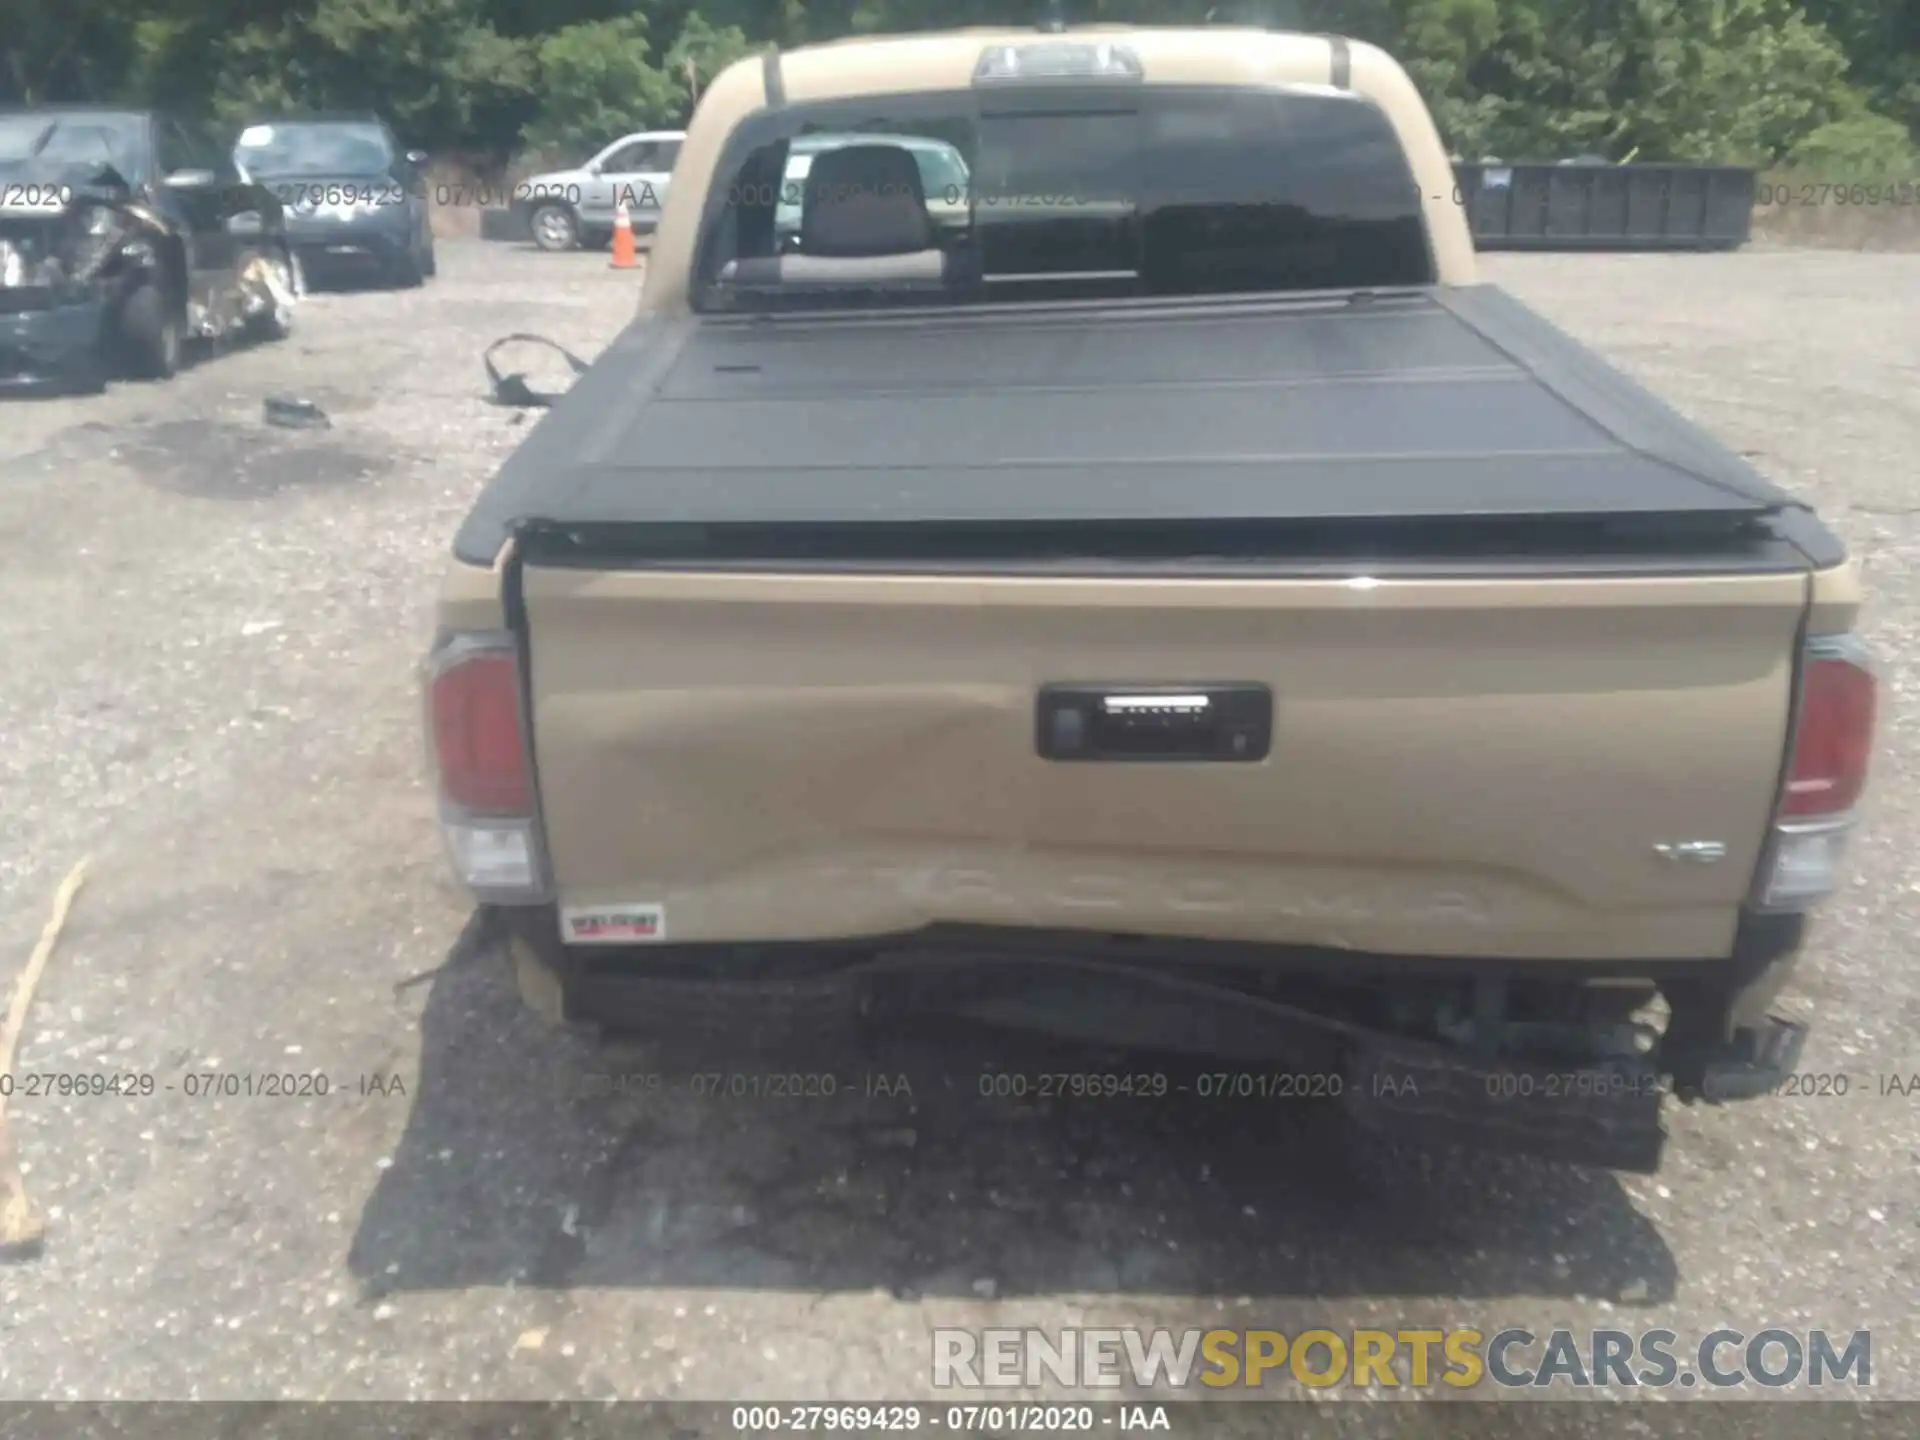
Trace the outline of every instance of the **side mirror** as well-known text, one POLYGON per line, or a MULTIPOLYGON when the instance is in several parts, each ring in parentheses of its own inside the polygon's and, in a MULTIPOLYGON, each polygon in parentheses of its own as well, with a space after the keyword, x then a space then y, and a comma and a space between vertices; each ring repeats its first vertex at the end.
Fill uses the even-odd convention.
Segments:
POLYGON ((405 158, 411 164, 417 166, 426 164, 430 157, 427 152, 415 149, 405 152, 405 158))
POLYGON ((603 165, 601 161, 597 160, 592 160, 584 168, 586 173, 591 176, 599 176, 603 171, 603 165))
POLYGON ((217 181, 217 177, 211 169, 183 169, 169 173, 163 181, 166 186, 173 189, 200 189, 212 187, 217 181))

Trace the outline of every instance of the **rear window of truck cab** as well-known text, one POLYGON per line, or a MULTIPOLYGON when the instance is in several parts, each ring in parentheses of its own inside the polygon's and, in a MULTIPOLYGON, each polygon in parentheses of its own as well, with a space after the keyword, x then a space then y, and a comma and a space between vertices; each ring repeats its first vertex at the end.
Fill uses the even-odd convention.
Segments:
POLYGON ((772 109, 744 120, 724 148, 703 218, 693 303, 706 310, 995 301, 1093 294, 1259 293, 1427 284, 1436 278, 1420 194, 1391 121, 1365 97, 1318 88, 1057 84, 878 97, 772 109))

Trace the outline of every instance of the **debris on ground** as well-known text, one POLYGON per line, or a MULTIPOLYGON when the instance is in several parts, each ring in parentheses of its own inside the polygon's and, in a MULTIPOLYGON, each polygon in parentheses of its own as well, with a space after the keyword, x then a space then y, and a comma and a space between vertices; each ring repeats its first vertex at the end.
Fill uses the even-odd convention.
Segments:
POLYGON ((332 428, 330 419, 324 410, 314 402, 297 397, 282 395, 268 396, 263 404, 265 423, 283 428, 332 428))
MULTIPOLYGON (((0 1091, 0 1259, 28 1258, 39 1251, 45 1234, 45 1220, 35 1212, 25 1189, 24 1176, 13 1146, 6 1108, 12 1085, 0 1091)), ((56 893, 50 918, 20 977, 0 1037, 0 1075, 11 1079, 15 1052, 36 987, 62 931, 74 899, 85 880, 91 860, 83 859, 72 869, 56 893)))
POLYGON ((560 397, 561 391, 536 391, 528 383, 524 372, 515 371, 504 374, 494 365, 493 356, 504 346, 516 343, 529 343, 548 347, 561 355, 576 377, 587 372, 589 364, 554 341, 533 334, 517 332, 498 339, 483 353, 483 365, 489 377, 491 402, 498 405, 537 408, 550 406, 560 397))

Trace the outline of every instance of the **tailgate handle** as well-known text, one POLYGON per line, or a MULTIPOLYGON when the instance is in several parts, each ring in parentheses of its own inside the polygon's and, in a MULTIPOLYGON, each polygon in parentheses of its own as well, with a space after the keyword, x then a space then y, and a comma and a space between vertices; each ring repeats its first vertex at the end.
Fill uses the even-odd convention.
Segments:
POLYGON ((1271 747, 1272 695, 1264 684, 1238 683, 1144 686, 1046 685, 1038 692, 1036 744, 1040 757, 1057 761, 1203 761, 1243 764, 1265 760, 1271 747))

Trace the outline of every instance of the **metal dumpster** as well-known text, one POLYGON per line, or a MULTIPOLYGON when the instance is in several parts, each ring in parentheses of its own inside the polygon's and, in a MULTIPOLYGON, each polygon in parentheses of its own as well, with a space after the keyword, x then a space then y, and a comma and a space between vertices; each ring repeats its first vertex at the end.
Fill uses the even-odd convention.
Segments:
POLYGON ((1668 164, 1457 163, 1457 200, 1465 206, 1477 248, 1488 250, 1722 250, 1735 248, 1749 241, 1756 193, 1756 171, 1746 167, 1668 164))

